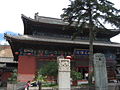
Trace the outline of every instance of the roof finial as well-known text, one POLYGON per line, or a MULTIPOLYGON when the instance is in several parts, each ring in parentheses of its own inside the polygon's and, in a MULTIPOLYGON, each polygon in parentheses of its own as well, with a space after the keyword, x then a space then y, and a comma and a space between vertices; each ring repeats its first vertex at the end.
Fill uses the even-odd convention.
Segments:
POLYGON ((37 13, 39 12, 35 13, 34 19, 37 20, 38 20, 38 14, 40 13, 37 13))

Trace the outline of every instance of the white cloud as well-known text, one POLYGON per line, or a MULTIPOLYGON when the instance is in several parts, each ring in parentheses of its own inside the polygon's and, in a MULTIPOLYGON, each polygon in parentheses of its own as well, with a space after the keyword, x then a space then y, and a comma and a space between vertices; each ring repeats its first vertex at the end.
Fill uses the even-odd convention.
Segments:
POLYGON ((110 41, 120 43, 120 34, 116 36, 110 39, 112 40, 110 41))
POLYGON ((9 43, 7 41, 3 40, 1 40, 0 43, 0 45, 9 45, 9 43))
POLYGON ((23 26, 23 24, 21 18, 21 14, 24 14, 28 16, 33 17, 34 15, 34 13, 39 12, 39 15, 43 16, 54 17, 59 18, 59 17, 62 12, 62 8, 66 7, 68 5, 69 1, 70 0, 4 0, 0 1, 0 9, 1 13, 0 18, 0 33, 3 33, 7 31, 10 31, 22 34, 24 29, 23 26))
POLYGON ((115 4, 114 6, 118 9, 120 9, 120 4, 119 6, 120 0, 109 0, 115 4))

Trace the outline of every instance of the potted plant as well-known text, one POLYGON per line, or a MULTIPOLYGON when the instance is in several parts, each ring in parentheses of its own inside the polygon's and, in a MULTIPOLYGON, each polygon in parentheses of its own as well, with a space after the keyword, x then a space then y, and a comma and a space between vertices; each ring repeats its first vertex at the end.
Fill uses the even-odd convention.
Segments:
POLYGON ((78 85, 77 84, 77 80, 81 80, 83 77, 81 73, 74 70, 71 71, 72 84, 74 86, 78 85))

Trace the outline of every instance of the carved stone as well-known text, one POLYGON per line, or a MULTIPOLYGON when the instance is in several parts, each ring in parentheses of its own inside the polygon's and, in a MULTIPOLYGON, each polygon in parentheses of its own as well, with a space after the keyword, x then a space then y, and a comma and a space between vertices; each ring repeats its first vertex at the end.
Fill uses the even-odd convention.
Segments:
POLYGON ((95 82, 96 90, 108 90, 108 82, 107 75, 106 64, 106 60, 104 54, 99 53, 95 53, 97 54, 94 54, 94 70, 95 82))
POLYGON ((71 90, 70 87, 71 86, 70 83, 71 85, 70 80, 70 59, 65 59, 62 57, 57 58, 58 60, 58 66, 59 64, 58 71, 58 86, 59 90, 71 90))
POLYGON ((70 59, 59 59, 59 71, 70 71, 70 59))

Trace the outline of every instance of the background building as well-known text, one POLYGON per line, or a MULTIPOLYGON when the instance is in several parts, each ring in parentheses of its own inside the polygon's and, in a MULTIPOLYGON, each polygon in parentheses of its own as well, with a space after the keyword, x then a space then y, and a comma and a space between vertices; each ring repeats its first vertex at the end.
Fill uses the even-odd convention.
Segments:
POLYGON ((17 61, 12 60, 14 59, 10 45, 0 45, 0 81, 4 82, 8 81, 7 80, 11 75, 14 69, 17 68, 18 63, 17 62, 17 61))

